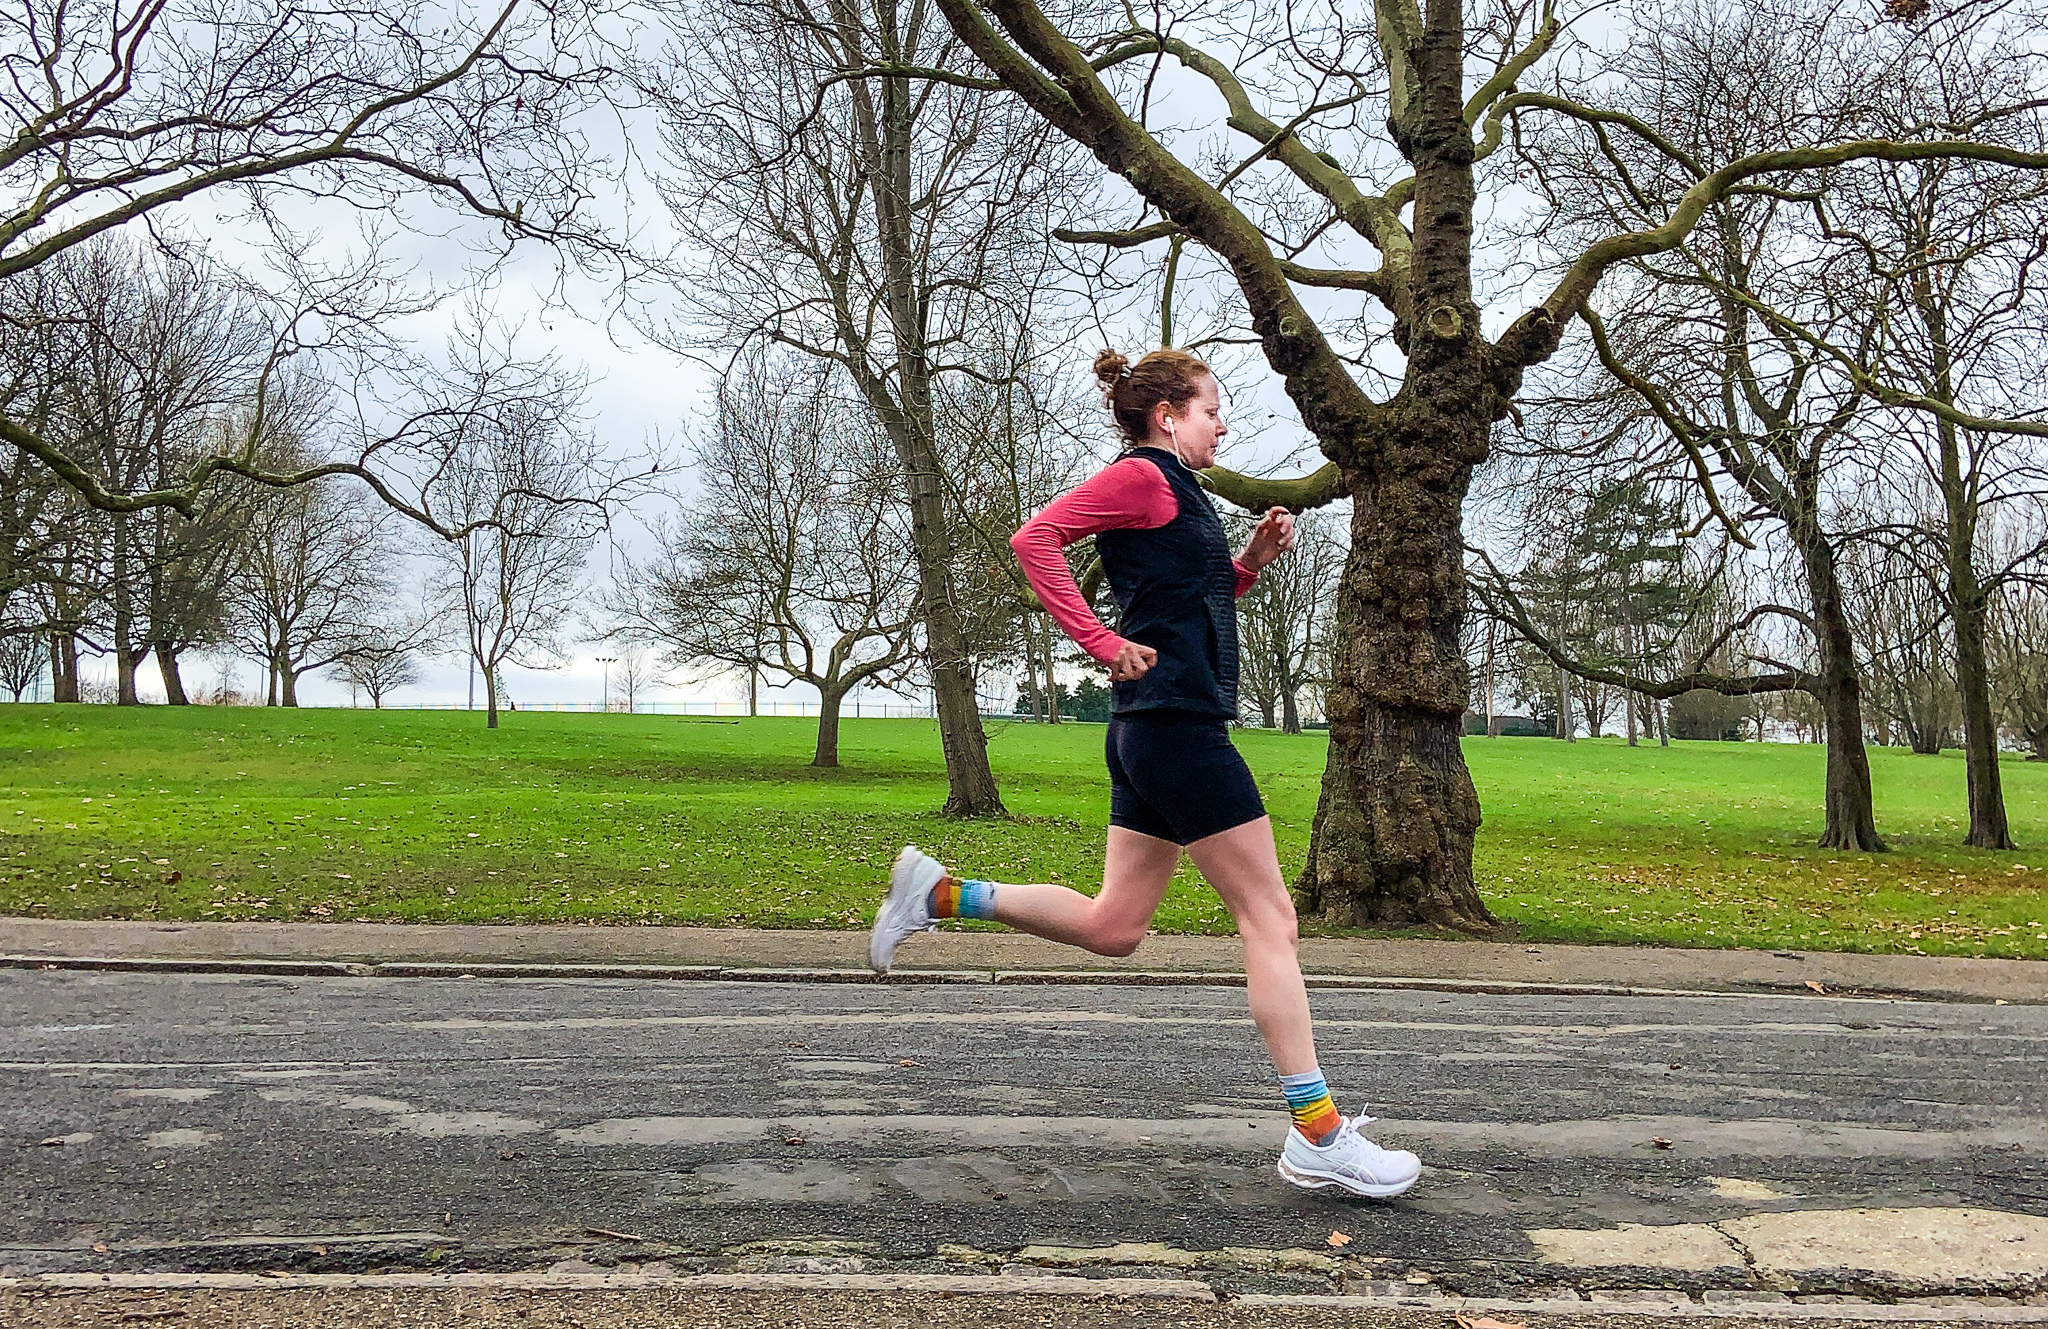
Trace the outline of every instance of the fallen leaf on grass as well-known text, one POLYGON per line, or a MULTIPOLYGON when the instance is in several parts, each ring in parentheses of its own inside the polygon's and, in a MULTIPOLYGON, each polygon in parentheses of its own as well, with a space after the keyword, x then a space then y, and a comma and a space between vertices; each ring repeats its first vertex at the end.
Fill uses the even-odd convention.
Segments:
POLYGON ((1653 1137, 1650 1142, 1653 1147, 1662 1150, 1667 1150, 1674 1147, 1673 1141, 1664 1137, 1653 1137))
POLYGON ((898 1067, 916 1067, 919 1063, 911 1059, 906 1058, 898 1060, 898 1067))
POLYGON ((1326 1240, 1327 1245, 1333 1248, 1340 1249, 1350 1244, 1353 1239, 1340 1230, 1333 1230, 1326 1240))
POLYGON ((1827 990, 1821 982, 1813 980, 1807 980, 1803 985, 1817 994, 1825 994, 1827 990))
POLYGON ((585 1235, 599 1237, 612 1240, 634 1243, 639 1243, 645 1240, 643 1236, 625 1233, 597 1227, 587 1227, 583 1230, 585 1235))
POLYGON ((800 1135, 791 1135, 783 1139, 782 1143, 786 1146, 802 1146, 805 1142, 804 1138, 800 1135))
POLYGON ((1462 1329, 1527 1329, 1526 1323, 1505 1321, 1489 1317, 1469 1317, 1463 1314, 1455 1316, 1455 1323, 1462 1329))
POLYGON ((91 1249, 97 1253, 106 1253, 109 1249, 107 1245, 103 1243, 95 1243, 91 1249))

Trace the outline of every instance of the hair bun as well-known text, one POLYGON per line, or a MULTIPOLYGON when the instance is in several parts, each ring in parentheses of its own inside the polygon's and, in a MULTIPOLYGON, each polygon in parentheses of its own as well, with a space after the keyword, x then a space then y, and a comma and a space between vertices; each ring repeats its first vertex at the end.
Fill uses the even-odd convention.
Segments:
POLYGON ((1113 349, 1106 348, 1097 355, 1093 365, 1093 372, 1105 391, 1113 390, 1116 384, 1131 373, 1130 362, 1126 357, 1113 349))

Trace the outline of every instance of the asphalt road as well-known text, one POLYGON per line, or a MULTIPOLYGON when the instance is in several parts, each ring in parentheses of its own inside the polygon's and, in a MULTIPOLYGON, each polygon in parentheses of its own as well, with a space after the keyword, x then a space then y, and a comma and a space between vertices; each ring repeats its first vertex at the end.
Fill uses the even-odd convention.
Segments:
POLYGON ((532 1269, 568 1261, 801 1271, 1015 1264, 1020 1248, 1154 1242, 1177 1248, 1327 1249, 1335 1230, 1378 1279, 1420 1272, 1472 1296, 1530 1291, 1533 1230, 1708 1222, 1774 1210, 1959 1205, 2048 1216, 2048 1008, 1783 998, 1590 998, 1353 991, 1316 993, 1323 1066, 1346 1112, 1370 1103, 1379 1140, 1416 1149, 1428 1164, 1421 1185, 1398 1202, 1353 1202, 1293 1191, 1271 1172, 1287 1122, 1239 989, 269 978, 0 971, 0 1272, 389 1268, 532 1269))

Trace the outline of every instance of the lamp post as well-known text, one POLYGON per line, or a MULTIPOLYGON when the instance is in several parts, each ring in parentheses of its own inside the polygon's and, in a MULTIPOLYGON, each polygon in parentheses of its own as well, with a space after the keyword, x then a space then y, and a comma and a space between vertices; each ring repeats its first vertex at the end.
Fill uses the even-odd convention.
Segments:
POLYGON ((604 666, 604 684, 600 704, 600 711, 609 711, 609 664, 618 662, 616 657, 595 657, 596 662, 604 666))

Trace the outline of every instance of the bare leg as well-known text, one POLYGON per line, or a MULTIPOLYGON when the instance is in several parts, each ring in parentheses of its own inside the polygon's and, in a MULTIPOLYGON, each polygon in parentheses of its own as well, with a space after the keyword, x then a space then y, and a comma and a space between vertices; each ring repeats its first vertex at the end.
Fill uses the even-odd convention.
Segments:
POLYGON ((1181 851, 1178 845, 1118 826, 1109 826, 1103 889, 1094 897, 1054 884, 1002 884, 996 894, 995 920, 1020 931, 1108 956, 1127 956, 1138 948, 1171 881, 1181 851))
POLYGON ((1280 869, 1269 817, 1263 817, 1191 843, 1186 851, 1233 914, 1245 945, 1248 992, 1252 1015, 1280 1075, 1311 1071, 1318 1065, 1308 1000, 1298 961, 1296 913, 1280 869))

